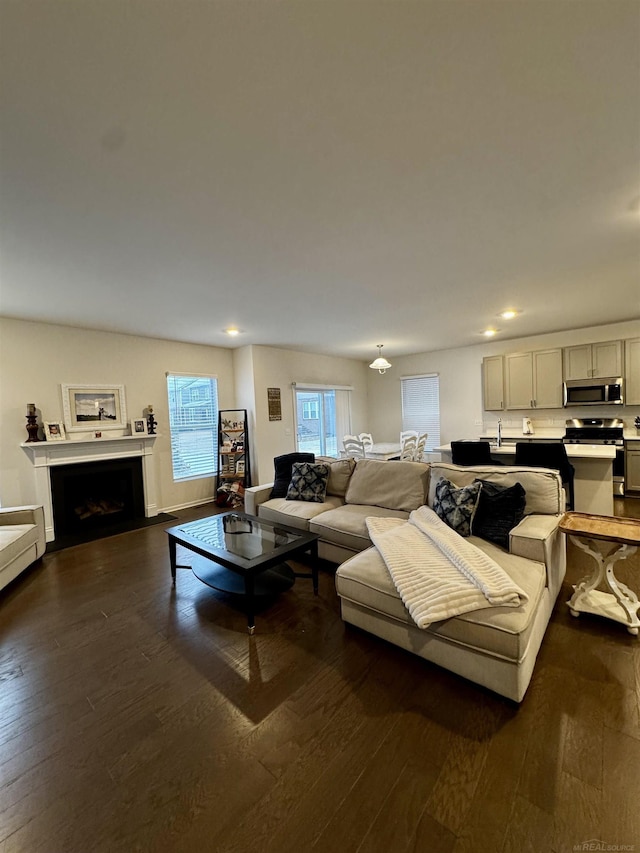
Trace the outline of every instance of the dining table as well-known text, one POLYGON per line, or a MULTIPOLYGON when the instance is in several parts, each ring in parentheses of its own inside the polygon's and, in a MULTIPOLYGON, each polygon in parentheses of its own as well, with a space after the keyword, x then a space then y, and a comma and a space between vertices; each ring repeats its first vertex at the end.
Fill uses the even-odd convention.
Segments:
POLYGON ((401 446, 399 442, 374 442, 372 445, 366 448, 366 458, 382 460, 387 461, 392 459, 396 459, 400 458, 401 446))

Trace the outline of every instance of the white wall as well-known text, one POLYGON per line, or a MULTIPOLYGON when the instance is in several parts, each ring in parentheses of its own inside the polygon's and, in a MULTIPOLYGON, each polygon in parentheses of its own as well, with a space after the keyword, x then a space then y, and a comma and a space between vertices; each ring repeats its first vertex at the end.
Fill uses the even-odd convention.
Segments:
MULTIPOLYGON (((389 352, 393 367, 383 376, 369 369, 363 361, 253 345, 233 350, 0 318, 0 504, 7 506, 35 501, 34 471, 21 443, 26 440, 26 404, 33 401, 39 409, 39 420, 63 421, 60 383, 125 385, 128 417, 140 417, 147 404, 153 404, 159 425, 154 455, 159 508, 167 511, 212 499, 215 485, 212 478, 173 483, 167 409, 166 372, 218 375, 220 406, 248 408, 254 484, 271 480, 273 457, 296 449, 292 382, 352 386, 352 427, 354 432, 371 431, 377 441, 396 441, 401 427, 400 376, 432 372, 440 373, 442 443, 458 438, 473 438, 496 423, 497 414, 482 412, 482 358, 487 355, 640 336, 640 321, 506 341, 485 342, 475 346, 394 358, 389 352), (268 421, 267 389, 271 386, 281 388, 282 421, 268 421)), ((533 413, 534 427, 538 419, 552 420, 562 427, 566 418, 586 413, 560 409, 533 413)), ((614 412, 630 426, 640 407, 619 407, 614 412)), ((505 426, 519 424, 523 413, 504 413, 505 426)), ((589 414, 611 416, 611 409, 592 408, 589 414)))
POLYGON ((252 347, 248 346, 233 350, 233 363, 236 403, 238 408, 247 410, 247 422, 249 459, 250 463, 248 475, 252 483, 257 483, 255 462, 256 454, 255 407, 254 379, 252 347))
POLYGON ((368 428, 367 405, 367 377, 368 367, 362 362, 356 360, 260 346, 252 348, 255 398, 255 454, 252 465, 254 483, 270 482, 273 476, 273 457, 295 451, 295 430, 292 382, 354 387, 351 397, 352 428, 358 433, 368 428), (282 421, 269 421, 267 391, 271 387, 281 388, 282 421))
POLYGON ((158 509, 168 511, 214 499, 215 483, 213 477, 178 483, 173 482, 167 405, 166 372, 217 375, 220 408, 245 407, 248 411, 253 483, 268 482, 273 476, 273 457, 295 450, 292 382, 353 386, 352 401, 353 428, 360 432, 367 427, 367 366, 360 361, 253 345, 233 350, 17 320, 0 318, 0 506, 27 504, 35 501, 35 479, 30 459, 20 444, 26 440, 26 405, 35 402, 39 421, 64 421, 60 385, 64 383, 125 385, 128 419, 141 416, 145 408, 152 403, 158 424, 154 453, 158 509), (281 387, 283 421, 268 421, 267 387, 281 387))
MULTIPOLYGON (((428 352, 409 356, 393 357, 391 353, 385 353, 394 366, 384 375, 368 370, 369 423, 375 439, 381 441, 397 441, 401 425, 400 377, 426 373, 438 373, 440 377, 441 436, 442 444, 461 438, 477 438, 481 430, 494 427, 499 413, 483 412, 482 389, 482 359, 491 355, 635 337, 640 336, 640 321, 634 320, 629 322, 509 340, 485 342, 469 347, 428 352)), ((626 426, 633 426, 633 418, 640 413, 640 407, 623 407, 615 407, 613 414, 611 407, 583 407, 578 410, 558 409, 500 413, 505 426, 518 426, 525 415, 531 415, 535 425, 552 424, 563 428, 566 418, 590 416, 623 417, 626 426)))
POLYGON ((64 421, 60 383, 125 385, 128 419, 141 416, 145 407, 152 403, 158 424, 154 453, 158 508, 165 510, 196 504, 212 498, 215 486, 212 478, 177 483, 173 482, 167 407, 166 372, 174 372, 217 375, 221 408, 236 406, 231 350, 16 320, 0 318, 0 503, 5 506, 35 502, 35 483, 32 466, 25 450, 19 446, 28 438, 26 427, 26 404, 34 401, 39 411, 39 420, 64 421))

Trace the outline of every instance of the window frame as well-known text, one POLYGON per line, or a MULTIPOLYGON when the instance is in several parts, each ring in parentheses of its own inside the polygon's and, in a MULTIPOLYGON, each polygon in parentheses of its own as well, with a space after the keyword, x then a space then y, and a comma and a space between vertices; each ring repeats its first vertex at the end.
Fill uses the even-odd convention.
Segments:
POLYGON ((307 400, 302 402, 302 420, 319 420, 319 405, 318 400, 307 400))
MULTIPOLYGON (((322 398, 322 402, 318 407, 318 420, 320 427, 320 432, 318 436, 318 444, 325 447, 325 452, 318 455, 338 455, 341 447, 341 432, 350 431, 351 421, 351 394, 354 386, 330 385, 294 381, 291 385, 292 389, 295 436, 295 449, 300 452, 300 427, 305 419, 298 415, 298 393, 304 393, 319 394, 322 398), (336 435, 334 436, 326 428, 326 415, 324 394, 333 395, 333 407, 336 435)), ((302 450, 310 450, 306 447, 302 450)))
POLYGON ((218 394, 218 375, 206 374, 184 373, 169 371, 166 373, 172 470, 173 482, 180 482, 217 477, 219 463, 218 430, 218 413, 220 408, 218 394), (205 385, 201 388, 189 388, 189 384, 208 382, 208 389, 205 385), (210 447, 203 451, 203 441, 210 442, 210 447), (203 419, 203 410, 207 410, 203 419))

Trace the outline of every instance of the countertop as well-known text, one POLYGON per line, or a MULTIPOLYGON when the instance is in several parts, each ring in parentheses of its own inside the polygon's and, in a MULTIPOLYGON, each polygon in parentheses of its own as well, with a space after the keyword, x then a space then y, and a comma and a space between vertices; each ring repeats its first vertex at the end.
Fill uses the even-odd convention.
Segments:
MULTIPOLYGON (((512 441, 525 440, 549 439, 560 440, 565 436, 566 428, 556 428, 552 427, 544 428, 536 428, 533 434, 526 435, 519 429, 503 427, 502 434, 503 441, 508 440, 512 441)), ((496 435, 495 428, 493 431, 484 433, 479 436, 479 440, 484 440, 495 441, 496 435)))
MULTIPOLYGON (((520 430, 514 429, 504 428, 502 432, 503 441, 544 440, 554 439, 555 440, 562 440, 565 434, 565 429, 549 427, 550 428, 536 428, 534 433, 529 435, 523 434, 520 430)), ((633 427, 623 429, 623 439, 627 441, 632 440, 640 441, 640 431, 633 427)), ((482 433, 479 437, 479 440, 488 440, 494 443, 496 436, 496 431, 482 433)))
MULTIPOLYGON (((577 445, 567 444, 565 446, 568 458, 615 459, 616 453, 616 446, 612 445, 587 445, 583 444, 577 445)), ((515 439, 508 439, 506 444, 504 440, 502 445, 498 448, 492 441, 491 446, 491 453, 495 455, 515 455, 515 439)), ((451 445, 447 444, 436 448, 434 448, 435 452, 446 453, 451 453, 451 445)))

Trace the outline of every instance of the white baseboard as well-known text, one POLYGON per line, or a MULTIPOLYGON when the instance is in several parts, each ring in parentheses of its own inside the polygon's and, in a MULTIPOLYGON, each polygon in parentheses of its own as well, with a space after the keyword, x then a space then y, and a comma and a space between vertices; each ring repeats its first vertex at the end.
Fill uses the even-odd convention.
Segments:
POLYGON ((190 508, 216 502, 212 496, 211 498, 205 500, 201 499, 193 501, 166 507, 159 511, 170 514, 178 510, 190 509, 190 508))

